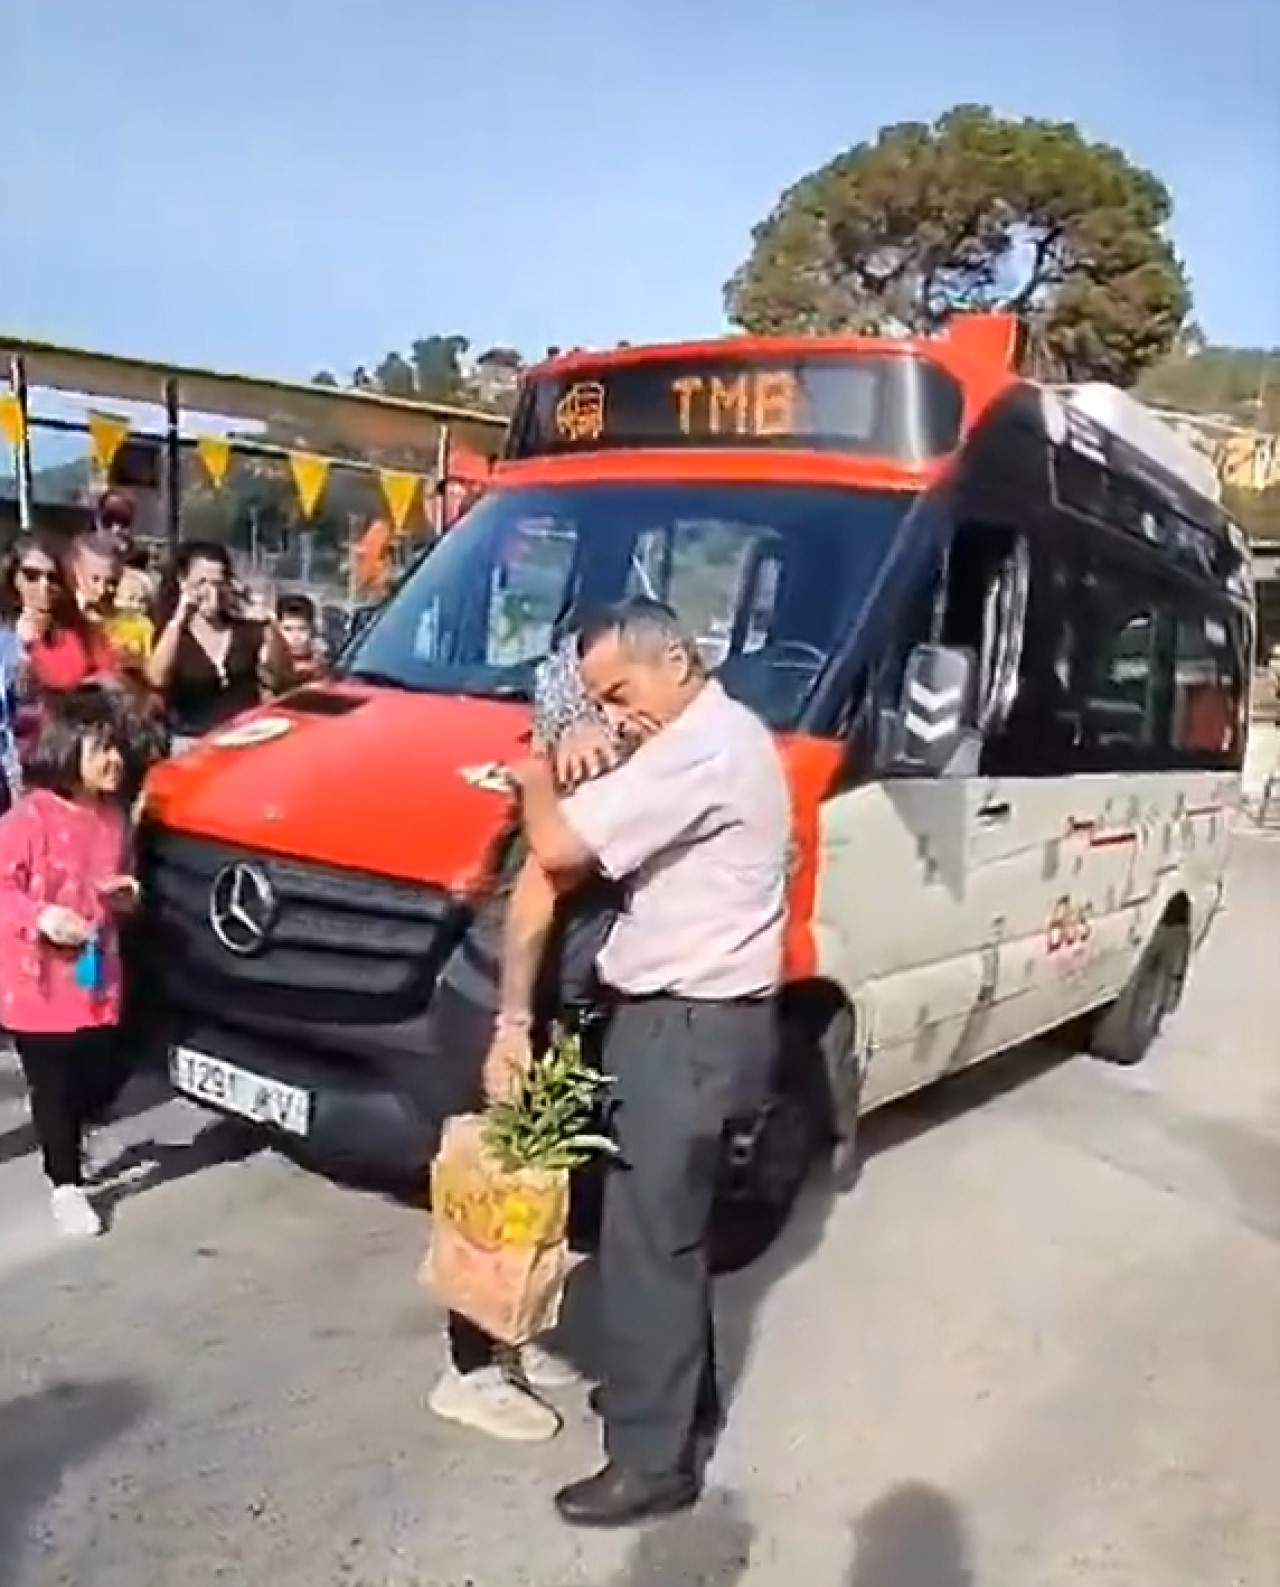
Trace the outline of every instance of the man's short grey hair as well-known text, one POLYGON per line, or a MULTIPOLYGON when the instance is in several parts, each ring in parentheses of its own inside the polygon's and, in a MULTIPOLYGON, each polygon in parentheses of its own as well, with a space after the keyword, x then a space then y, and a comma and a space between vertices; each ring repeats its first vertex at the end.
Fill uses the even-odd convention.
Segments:
POLYGON ((122 560, 119 547, 111 535, 103 531, 93 530, 77 536, 73 543, 73 556, 90 556, 117 563, 122 560))
POLYGON ((697 648, 674 609, 664 603, 649 598, 638 597, 607 606, 591 614, 582 624, 578 633, 578 653, 582 657, 603 638, 615 636, 624 652, 635 659, 657 662, 674 648, 680 651, 693 669, 701 670, 701 659, 697 648))

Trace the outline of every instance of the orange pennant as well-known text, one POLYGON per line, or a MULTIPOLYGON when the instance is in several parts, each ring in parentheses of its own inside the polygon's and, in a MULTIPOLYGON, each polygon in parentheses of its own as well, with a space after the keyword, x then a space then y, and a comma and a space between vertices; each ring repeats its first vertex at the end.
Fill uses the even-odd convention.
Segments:
POLYGON ((115 458, 129 433, 130 427, 129 421, 105 415, 91 413, 89 417, 89 428, 94 457, 105 475, 109 473, 115 458))
POLYGON ((25 440, 27 432, 27 423, 21 400, 16 394, 6 394, 0 397, 0 428, 7 437, 11 446, 16 450, 21 448, 25 440))
POLYGON ((289 459, 303 515, 307 519, 312 517, 324 492, 329 472, 330 462, 328 458, 311 453, 289 452, 289 459))
POLYGON ((394 470, 380 470, 379 475, 380 484, 396 533, 403 534, 408 516, 412 508, 420 482, 420 475, 394 470))
POLYGON ((228 473, 231 457, 231 443, 224 438, 213 436, 202 436, 197 439, 196 446, 197 452, 214 487, 219 489, 223 484, 228 473))

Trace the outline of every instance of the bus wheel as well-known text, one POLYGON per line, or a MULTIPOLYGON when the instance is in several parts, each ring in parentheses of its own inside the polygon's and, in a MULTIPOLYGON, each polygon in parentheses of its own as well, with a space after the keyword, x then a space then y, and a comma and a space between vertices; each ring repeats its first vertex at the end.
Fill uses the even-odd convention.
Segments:
POLYGON ((1159 927, 1118 999, 1097 1015, 1086 1046, 1091 1053, 1115 1064, 1132 1065, 1141 1061, 1156 1038, 1168 1014, 1177 1006, 1185 982, 1190 950, 1189 930, 1185 925, 1166 922, 1159 927))
POLYGON ((814 1118, 805 1097, 781 1089, 755 1119, 736 1123, 726 1134, 711 1225, 711 1261, 714 1272, 732 1272, 748 1265, 765 1252, 784 1228, 812 1166, 815 1143, 814 1118))

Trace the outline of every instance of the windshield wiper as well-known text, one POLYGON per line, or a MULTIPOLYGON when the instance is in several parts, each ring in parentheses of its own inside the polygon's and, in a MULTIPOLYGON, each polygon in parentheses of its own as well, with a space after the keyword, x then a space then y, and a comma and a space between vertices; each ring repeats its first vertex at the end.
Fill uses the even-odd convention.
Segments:
POLYGON ((531 702, 533 697, 531 685, 526 683, 503 681, 469 682, 462 681, 450 684, 446 692, 467 698, 525 702, 531 702))
POLYGON ((420 687, 401 676, 374 669, 352 669, 341 675, 344 681, 370 684, 371 686, 394 688, 412 692, 422 692, 420 687))

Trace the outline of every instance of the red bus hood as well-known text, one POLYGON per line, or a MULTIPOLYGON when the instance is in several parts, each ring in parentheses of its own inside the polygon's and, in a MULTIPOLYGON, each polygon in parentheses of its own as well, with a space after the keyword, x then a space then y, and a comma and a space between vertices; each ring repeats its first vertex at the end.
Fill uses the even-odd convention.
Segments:
POLYGON ((325 692, 355 706, 339 716, 290 711, 288 701, 252 714, 235 725, 275 718, 289 725, 278 737, 244 748, 219 747, 217 732, 188 754, 157 768, 148 783, 147 818, 167 829, 318 863, 468 891, 482 875, 492 842, 512 809, 509 796, 476 788, 463 777, 464 770, 516 760, 528 752, 529 711, 525 706, 479 699, 337 685, 325 692))

